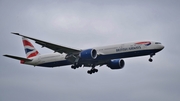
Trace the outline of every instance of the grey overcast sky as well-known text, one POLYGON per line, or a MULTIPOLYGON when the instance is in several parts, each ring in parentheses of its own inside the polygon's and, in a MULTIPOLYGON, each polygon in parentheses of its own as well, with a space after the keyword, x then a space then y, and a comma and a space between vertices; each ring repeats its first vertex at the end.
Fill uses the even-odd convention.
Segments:
MULTIPOLYGON (((180 97, 180 69, 179 54, 180 47, 179 43, 180 33, 180 0, 0 0, 0 72, 0 101, 81 101, 153 101, 179 101, 180 97), (22 44, 21 37, 10 34, 10 32, 18 32, 25 35, 37 38, 54 43, 80 49, 92 47, 108 45, 126 42, 149 40, 161 42, 166 48, 153 57, 154 61, 150 64, 148 61, 149 56, 124 59, 126 63, 125 67, 120 70, 111 70, 105 66, 99 67, 99 72, 93 75, 89 75, 85 72, 90 68, 80 68, 76 70, 72 70, 69 66, 60 67, 51 69, 49 68, 36 67, 19 64, 19 61, 14 60, 1 56, 4 54, 10 54, 25 57, 24 50, 22 44)), ((52 53, 53 51, 40 46, 31 41, 41 54, 52 53)))

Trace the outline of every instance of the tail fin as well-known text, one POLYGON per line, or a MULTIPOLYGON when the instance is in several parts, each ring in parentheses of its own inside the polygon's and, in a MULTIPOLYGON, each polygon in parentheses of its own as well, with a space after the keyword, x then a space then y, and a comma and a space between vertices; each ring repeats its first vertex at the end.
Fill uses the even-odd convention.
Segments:
POLYGON ((30 42, 30 41, 27 40, 29 39, 22 37, 22 39, 25 51, 27 58, 31 58, 36 56, 40 54, 39 53, 30 42))

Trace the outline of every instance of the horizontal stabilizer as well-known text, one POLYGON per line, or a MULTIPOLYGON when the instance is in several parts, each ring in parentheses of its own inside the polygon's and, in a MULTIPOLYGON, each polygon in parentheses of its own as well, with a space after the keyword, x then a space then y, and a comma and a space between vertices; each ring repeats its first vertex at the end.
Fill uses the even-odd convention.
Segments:
POLYGON ((32 61, 32 59, 29 59, 21 57, 9 55, 3 55, 3 56, 11 58, 18 60, 28 61, 32 61))

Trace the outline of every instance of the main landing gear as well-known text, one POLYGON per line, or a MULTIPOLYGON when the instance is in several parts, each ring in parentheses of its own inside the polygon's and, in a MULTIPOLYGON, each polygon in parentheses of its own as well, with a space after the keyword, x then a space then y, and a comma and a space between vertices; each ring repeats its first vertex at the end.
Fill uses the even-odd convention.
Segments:
POLYGON ((91 67, 93 67, 91 69, 87 71, 88 74, 92 74, 98 72, 98 69, 96 69, 94 64, 93 63, 91 67))
POLYGON ((152 57, 156 54, 155 53, 151 53, 153 54, 150 54, 149 62, 153 62, 153 61, 152 57))
POLYGON ((76 66, 72 65, 71 68, 74 69, 79 68, 79 66, 76 66))
POLYGON ((88 74, 90 74, 98 72, 98 69, 94 68, 92 68, 92 69, 87 71, 88 74))
MULTIPOLYGON (((98 69, 95 68, 95 65, 90 66, 93 67, 91 69, 87 71, 88 74, 92 74, 98 72, 98 69)), ((80 65, 76 63, 71 66, 72 69, 76 69, 80 67, 82 67, 82 65, 80 65)))
POLYGON ((70 67, 73 69, 76 69, 80 67, 81 67, 83 66, 76 63, 70 67))

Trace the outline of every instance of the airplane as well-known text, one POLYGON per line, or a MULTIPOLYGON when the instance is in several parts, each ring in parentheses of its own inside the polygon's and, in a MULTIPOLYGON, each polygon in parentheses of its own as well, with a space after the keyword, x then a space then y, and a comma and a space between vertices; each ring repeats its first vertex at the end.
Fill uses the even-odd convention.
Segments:
POLYGON ((47 67, 51 68, 61 66, 71 65, 71 68, 74 69, 81 67, 90 67, 91 69, 87 71, 88 74, 92 74, 98 72, 98 69, 94 68, 97 66, 101 66, 105 65, 111 69, 114 70, 118 69, 122 69, 125 65, 125 61, 122 59, 127 58, 141 56, 149 55, 150 56, 149 61, 151 62, 153 61, 152 57, 158 52, 162 50, 164 47, 160 42, 148 41, 144 41, 127 43, 114 45, 105 46, 92 48, 84 49, 76 49, 60 45, 55 44, 30 37, 16 33, 12 32, 12 34, 17 35, 22 37, 22 39, 25 51, 27 58, 20 57, 18 56, 8 55, 4 55, 4 56, 18 60, 20 60, 20 64, 24 64, 36 66, 47 67), (54 53, 42 55, 38 52, 28 39, 32 40, 36 43, 42 46, 42 48, 45 47, 50 49, 54 51, 54 53))

